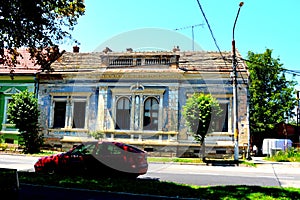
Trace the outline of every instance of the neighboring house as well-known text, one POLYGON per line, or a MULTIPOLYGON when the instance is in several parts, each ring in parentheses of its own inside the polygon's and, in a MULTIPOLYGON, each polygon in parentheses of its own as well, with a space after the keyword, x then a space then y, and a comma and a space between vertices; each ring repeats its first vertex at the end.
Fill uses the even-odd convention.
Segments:
MULTIPOLYGON (((41 121, 47 144, 51 146, 62 146, 65 150, 80 142, 93 139, 89 134, 97 132, 103 134, 104 138, 112 140, 121 140, 141 147, 153 154, 168 154, 172 155, 195 154, 199 151, 199 146, 188 131, 181 112, 186 100, 195 92, 210 93, 217 98, 223 110, 223 117, 218 121, 214 122, 215 131, 207 137, 206 143, 217 151, 216 146, 222 149, 233 148, 233 117, 232 106, 233 102, 232 69, 232 57, 230 52, 208 52, 204 51, 194 52, 181 52, 175 49, 171 51, 149 52, 134 52, 130 48, 125 52, 111 52, 108 48, 102 52, 83 53, 75 52, 66 52, 58 60, 52 64, 54 71, 50 73, 38 73, 39 85, 38 97, 41 110, 41 121)), ((246 64, 239 60, 238 71, 238 98, 239 144, 241 149, 249 140, 247 109, 247 94, 248 72, 246 64)))
POLYGON ((29 53, 24 48, 18 51, 22 54, 23 58, 18 58, 19 62, 16 66, 12 67, 7 66, 3 64, 0 64, 0 143, 7 143, 18 144, 19 135, 18 131, 13 124, 8 123, 7 118, 7 111, 9 102, 12 98, 11 96, 22 91, 27 90, 31 92, 35 92, 37 88, 36 76, 39 71, 40 66, 35 66, 30 57, 29 53))
MULTIPOLYGON (((263 143, 264 139, 290 139, 293 143, 293 147, 298 148, 300 147, 300 129, 297 129, 297 125, 287 124, 283 122, 279 122, 281 123, 276 124, 273 130, 270 132, 266 134, 252 134, 251 137, 251 143, 252 147, 254 145, 258 147, 258 149, 261 150, 263 146, 263 143)), ((261 153, 260 151, 258 152, 261 153)))

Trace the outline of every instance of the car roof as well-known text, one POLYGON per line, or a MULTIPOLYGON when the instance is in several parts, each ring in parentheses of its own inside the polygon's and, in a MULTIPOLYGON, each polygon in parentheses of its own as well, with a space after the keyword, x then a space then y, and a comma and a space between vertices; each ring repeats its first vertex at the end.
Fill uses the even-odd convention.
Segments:
POLYGON ((121 148, 123 148, 125 146, 132 148, 134 151, 139 152, 145 152, 144 150, 136 146, 132 145, 122 142, 116 141, 100 140, 98 141, 93 141, 85 142, 81 143, 84 145, 91 144, 112 144, 117 146, 121 148))

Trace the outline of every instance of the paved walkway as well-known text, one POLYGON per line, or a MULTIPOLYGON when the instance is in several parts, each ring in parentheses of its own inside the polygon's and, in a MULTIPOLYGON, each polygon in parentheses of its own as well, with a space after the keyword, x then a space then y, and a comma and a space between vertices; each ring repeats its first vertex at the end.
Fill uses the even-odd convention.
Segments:
POLYGON ((264 159, 266 157, 253 157, 251 158, 253 159, 248 162, 256 164, 259 167, 265 165, 275 164, 280 166, 280 165, 284 167, 289 167, 287 166, 294 167, 299 167, 300 169, 300 162, 280 162, 272 161, 268 161, 264 159))

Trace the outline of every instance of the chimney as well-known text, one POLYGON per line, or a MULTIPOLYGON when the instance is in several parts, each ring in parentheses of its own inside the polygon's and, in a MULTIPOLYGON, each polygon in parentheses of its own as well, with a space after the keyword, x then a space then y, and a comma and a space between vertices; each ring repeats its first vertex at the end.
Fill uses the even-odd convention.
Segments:
POLYGON ((76 44, 76 46, 73 46, 73 53, 79 53, 79 48, 76 44))
POLYGON ((126 50, 128 53, 132 53, 133 51, 133 49, 131 48, 126 48, 126 50))
POLYGON ((174 46, 173 51, 174 52, 180 51, 180 50, 179 46, 174 46))
POLYGON ((108 47, 107 47, 102 51, 105 53, 112 52, 112 50, 108 47))

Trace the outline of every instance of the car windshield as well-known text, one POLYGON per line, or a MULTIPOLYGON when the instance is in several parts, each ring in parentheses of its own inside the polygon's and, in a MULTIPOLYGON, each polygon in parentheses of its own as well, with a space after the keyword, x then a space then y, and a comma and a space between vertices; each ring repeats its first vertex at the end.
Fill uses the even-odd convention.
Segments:
POLYGON ((88 154, 92 154, 95 148, 95 145, 97 144, 90 143, 88 144, 82 144, 76 147, 72 150, 71 154, 79 154, 83 155, 88 154))

